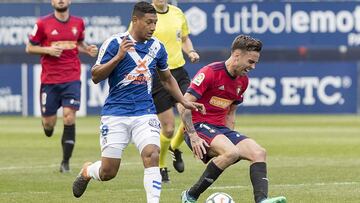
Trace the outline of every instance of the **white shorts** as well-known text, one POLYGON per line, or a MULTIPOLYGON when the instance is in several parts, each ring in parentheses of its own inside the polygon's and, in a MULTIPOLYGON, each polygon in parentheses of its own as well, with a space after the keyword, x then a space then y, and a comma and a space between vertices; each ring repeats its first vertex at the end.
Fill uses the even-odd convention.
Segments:
POLYGON ((136 116, 131 117, 121 116, 101 116, 100 137, 100 144, 102 153, 102 157, 112 158, 116 158, 120 159, 122 155, 123 150, 127 147, 130 142, 134 143, 141 154, 142 151, 146 145, 152 144, 156 145, 160 148, 160 123, 156 114, 151 114, 150 115, 136 116))

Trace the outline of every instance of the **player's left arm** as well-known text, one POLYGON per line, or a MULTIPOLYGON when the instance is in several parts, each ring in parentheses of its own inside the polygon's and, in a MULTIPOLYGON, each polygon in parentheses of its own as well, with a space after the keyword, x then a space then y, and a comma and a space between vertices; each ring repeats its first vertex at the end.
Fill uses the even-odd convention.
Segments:
MULTIPOLYGON (((180 116, 185 127, 187 133, 190 139, 193 154, 198 158, 201 160, 206 153, 206 147, 210 147, 209 146, 203 139, 199 137, 196 131, 192 121, 192 111, 188 109, 185 109, 183 106, 179 105, 179 110, 180 116)), ((189 93, 185 93, 184 97, 189 101, 195 102, 198 99, 195 96, 189 93)))
POLYGON ((226 118, 225 122, 226 126, 231 129, 234 130, 235 125, 235 121, 237 106, 236 104, 232 104, 231 106, 230 104, 229 110, 227 114, 225 120, 226 118))
POLYGON ((197 52, 194 48, 191 40, 189 36, 190 35, 187 35, 182 37, 182 49, 188 56, 191 62, 194 63, 199 62, 200 58, 199 54, 197 52))
POLYGON ((189 36, 190 32, 188 25, 187 20, 184 14, 182 13, 181 17, 182 19, 181 35, 182 45, 182 49, 187 55, 192 63, 194 63, 199 62, 200 58, 198 53, 195 50, 193 46, 193 44, 189 36))
POLYGON ((83 41, 79 41, 78 44, 78 49, 80 52, 85 53, 91 56, 92 57, 96 57, 98 53, 98 47, 95 45, 89 45, 85 42, 83 41))

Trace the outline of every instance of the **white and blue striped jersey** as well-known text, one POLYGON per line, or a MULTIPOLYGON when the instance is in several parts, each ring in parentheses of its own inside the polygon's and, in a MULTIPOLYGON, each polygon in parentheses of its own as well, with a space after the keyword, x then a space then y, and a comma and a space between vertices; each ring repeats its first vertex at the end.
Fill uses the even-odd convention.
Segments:
MULTIPOLYGON (((102 109, 101 115, 124 116, 139 116, 149 114, 156 114, 156 112, 151 93, 152 85, 152 78, 153 74, 156 74, 156 67, 161 71, 167 70, 167 53, 162 43, 154 37, 144 42, 135 42, 134 49, 128 51, 125 56, 114 69, 108 77, 109 89, 109 94, 102 109)), ((103 64, 109 61, 117 54, 123 38, 127 36, 134 41, 131 37, 128 32, 114 35, 105 41, 102 46, 101 46, 96 64, 103 64)))

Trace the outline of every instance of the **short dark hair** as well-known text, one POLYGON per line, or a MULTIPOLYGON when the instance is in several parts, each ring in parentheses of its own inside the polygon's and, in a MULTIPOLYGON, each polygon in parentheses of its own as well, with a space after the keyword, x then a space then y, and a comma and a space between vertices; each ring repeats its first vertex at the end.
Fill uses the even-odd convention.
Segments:
POLYGON ((234 40, 232 44, 231 50, 232 52, 237 49, 239 49, 243 51, 253 51, 260 52, 262 48, 262 42, 259 40, 246 35, 238 35, 234 40))
POLYGON ((149 3, 144 1, 141 1, 137 3, 134 6, 132 16, 135 16, 142 17, 147 13, 156 14, 156 11, 154 7, 149 3))

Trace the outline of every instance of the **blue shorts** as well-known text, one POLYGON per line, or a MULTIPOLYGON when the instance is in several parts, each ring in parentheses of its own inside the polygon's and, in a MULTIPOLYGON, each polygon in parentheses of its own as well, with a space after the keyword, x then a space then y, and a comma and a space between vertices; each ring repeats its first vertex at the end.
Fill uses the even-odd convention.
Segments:
MULTIPOLYGON (((194 126, 198 136, 204 140, 210 145, 212 141, 216 136, 220 134, 224 134, 234 145, 238 144, 241 141, 247 138, 249 138, 248 137, 240 133, 230 129, 228 127, 222 126, 216 126, 211 124, 205 123, 195 123, 194 126)), ((209 162, 209 161, 214 157, 209 155, 209 153, 208 153, 203 157, 202 161, 205 163, 209 162)), ((190 139, 187 133, 185 131, 185 138, 184 136, 185 141, 191 150, 192 150, 190 139)), ((209 149, 206 150, 209 151, 209 149)))
POLYGON ((80 105, 80 101, 81 81, 73 81, 73 82, 58 84, 41 84, 40 93, 40 107, 42 116, 51 116, 56 114, 58 109, 62 106, 63 107, 69 107, 79 111, 80 105))

